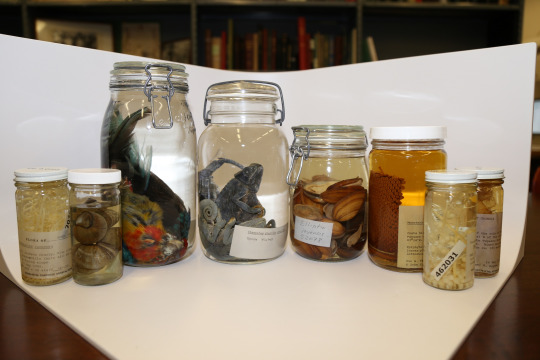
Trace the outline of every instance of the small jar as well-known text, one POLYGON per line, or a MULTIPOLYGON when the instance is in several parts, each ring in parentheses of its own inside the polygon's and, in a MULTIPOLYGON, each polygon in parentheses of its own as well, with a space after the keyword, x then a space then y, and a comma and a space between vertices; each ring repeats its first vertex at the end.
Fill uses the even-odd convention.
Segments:
POLYGON ((64 281, 70 278, 72 274, 69 210, 69 192, 67 184, 67 168, 56 167, 21 168, 14 172, 16 189, 15 193, 22 281, 30 285, 53 285, 64 281))
POLYGON ((476 246, 476 254, 475 277, 480 278, 486 278, 494 276, 499 273, 501 245, 504 191, 502 185, 504 182, 504 169, 498 168, 473 167, 469 168, 460 168, 460 170, 473 171, 477 173, 478 183, 477 229, 476 246))
POLYGON ((424 239, 423 280, 427 284, 440 289, 453 290, 460 290, 472 287, 474 282, 476 231, 477 183, 477 176, 475 172, 455 171, 426 171, 425 175, 427 190, 425 196, 424 219, 424 239))
POLYGON ((371 260, 377 265, 387 269, 402 272, 422 272, 423 226, 423 208, 425 197, 425 171, 430 170, 446 169, 447 157, 444 147, 447 128, 440 126, 414 126, 412 127, 376 127, 371 129, 372 150, 369 155, 370 178, 369 182, 368 241, 368 252, 371 260))
POLYGON ((116 62, 110 76, 110 101, 103 120, 101 146, 102 167, 122 170, 121 196, 123 216, 123 260, 126 265, 145 267, 171 264, 187 257, 193 252, 195 236, 196 180, 196 130, 186 97, 188 90, 188 76, 183 65, 172 63, 131 62, 116 62))
POLYGON ((120 195, 119 187, 121 179, 121 170, 109 169, 78 169, 68 171, 68 179, 70 187, 71 238, 72 244, 73 278, 80 285, 99 285, 111 283, 120 278, 123 274, 122 253, 122 229, 120 195))
POLYGON ((305 125, 293 128, 294 141, 290 149, 292 160, 287 182, 291 187, 291 225, 290 236, 293 249, 300 255, 308 259, 324 261, 341 261, 356 258, 363 252, 367 238, 366 210, 368 179, 368 173, 365 158, 365 152, 367 145, 366 135, 362 126, 328 125, 305 125))
POLYGON ((288 167, 288 146, 286 138, 277 125, 284 121, 285 111, 281 89, 277 84, 258 81, 232 81, 211 85, 207 91, 203 112, 206 128, 199 138, 199 212, 198 223, 203 253, 210 259, 226 263, 259 263, 279 257, 285 250, 288 226, 288 187, 284 180, 288 167), (275 103, 281 99, 281 110, 275 103), (207 101, 210 105, 207 113, 207 101))

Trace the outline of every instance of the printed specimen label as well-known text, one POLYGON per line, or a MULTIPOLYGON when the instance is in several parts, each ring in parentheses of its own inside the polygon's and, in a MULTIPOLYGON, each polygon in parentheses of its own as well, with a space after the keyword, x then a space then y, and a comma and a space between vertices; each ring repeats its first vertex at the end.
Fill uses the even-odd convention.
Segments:
POLYGON ((69 236, 69 227, 60 231, 46 232, 39 232, 19 231, 19 241, 21 262, 22 266, 21 269, 23 278, 46 280, 60 278, 71 272, 71 242, 69 236))
POLYGON ((236 225, 234 229, 230 252, 231 256, 247 259, 270 259, 279 256, 282 252, 286 242, 288 225, 287 224, 280 227, 274 228, 260 228, 248 227, 236 225))
POLYGON ((399 206, 398 244, 397 267, 402 268, 422 268, 423 264, 424 230, 423 206, 399 206))

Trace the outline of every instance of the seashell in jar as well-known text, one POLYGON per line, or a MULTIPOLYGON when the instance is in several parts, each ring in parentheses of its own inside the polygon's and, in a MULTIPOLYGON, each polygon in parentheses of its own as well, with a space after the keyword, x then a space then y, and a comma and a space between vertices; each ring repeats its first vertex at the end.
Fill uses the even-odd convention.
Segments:
POLYGON ((327 203, 336 203, 343 198, 355 192, 361 192, 365 190, 362 186, 350 186, 346 187, 343 187, 328 189, 321 194, 321 198, 327 203))
POLYGON ((312 206, 316 208, 319 208, 322 212, 323 204, 317 202, 313 200, 312 200, 302 189, 297 192, 293 198, 293 205, 300 204, 312 206))
POLYGON ((337 188, 352 186, 362 186, 363 182, 363 178, 357 177, 355 178, 342 180, 334 184, 329 186, 327 190, 329 190, 337 188))
POLYGON ((351 247, 355 245, 360 240, 362 233, 363 227, 363 223, 358 229, 358 230, 349 236, 348 235, 346 243, 347 247, 351 247))
POLYGON ((340 222, 325 218, 324 218, 320 221, 327 223, 331 223, 333 224, 332 231, 332 238, 338 238, 342 237, 345 233, 345 228, 340 222))
POLYGON ((73 224, 73 235, 78 242, 85 245, 89 245, 97 243, 104 238, 109 228, 107 221, 104 216, 95 211, 82 211, 76 218, 73 224))
POLYGON ((300 204, 298 204, 293 206, 293 214, 300 217, 305 219, 318 221, 322 220, 323 216, 322 211, 318 208, 312 206, 300 204))
POLYGON ((317 181, 306 184, 304 187, 305 192, 309 194, 307 195, 317 196, 317 197, 325 191, 327 190, 327 188, 333 184, 337 183, 339 181, 333 180, 327 180, 323 181, 317 181))
POLYGON ((76 270, 82 273, 93 273, 98 271, 109 265, 115 258, 118 253, 119 252, 109 245, 102 243, 98 244, 92 245, 77 244, 73 249, 73 265, 76 270))
POLYGON ((317 260, 321 258, 322 254, 318 247, 313 245, 308 244, 293 238, 292 239, 291 241, 297 252, 304 257, 311 259, 317 260))
POLYGON ((357 191, 346 196, 337 202, 334 207, 333 210, 332 218, 337 221, 347 221, 355 217, 358 213, 363 207, 365 201, 366 195, 366 191, 357 191))
POLYGON ((109 228, 113 227, 120 219, 119 212, 109 209, 100 209, 96 211, 102 216, 103 216, 106 221, 109 228))

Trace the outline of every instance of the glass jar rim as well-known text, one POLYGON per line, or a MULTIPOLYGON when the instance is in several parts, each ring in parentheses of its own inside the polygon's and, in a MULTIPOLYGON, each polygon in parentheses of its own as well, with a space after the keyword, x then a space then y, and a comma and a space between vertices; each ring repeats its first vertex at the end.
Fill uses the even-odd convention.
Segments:
POLYGON ((171 75, 180 76, 186 78, 189 76, 186 72, 186 67, 180 64, 167 62, 155 62, 133 61, 126 61, 122 62, 117 62, 113 64, 113 70, 110 71, 111 75, 126 75, 130 73, 141 72, 145 73, 146 67, 152 68, 156 67, 154 70, 158 76, 167 76, 168 72, 172 71, 171 75))
POLYGON ((68 174, 68 169, 64 167, 33 167, 29 168, 25 168, 14 170, 15 182, 45 182, 50 181, 63 180, 67 178, 68 174))
POLYGON ((120 183, 121 179, 121 171, 117 169, 99 168, 87 168, 85 169, 76 169, 68 171, 68 181, 69 183, 85 185, 94 185, 107 184, 120 183))
POLYGON ((278 91, 274 86, 265 83, 245 80, 237 80, 239 81, 234 81, 214 84, 208 88, 206 99, 212 101, 227 100, 236 99, 234 100, 253 99, 270 101, 274 102, 280 98, 278 91))
POLYGON ((292 128, 296 145, 300 147, 304 147, 309 146, 310 149, 317 150, 335 149, 338 150, 342 149, 347 150, 365 150, 368 145, 365 131, 363 130, 363 126, 357 125, 300 125, 292 128))
POLYGON ((504 179, 504 169, 500 168, 490 167, 462 167, 455 169, 458 170, 477 172, 477 177, 479 180, 498 179, 504 179))
POLYGON ((477 176, 476 172, 471 171, 455 170, 430 170, 425 172, 425 178, 426 182, 434 183, 451 184, 472 184, 477 182, 477 176))
POLYGON ((447 135, 447 128, 444 126, 396 126, 394 127, 372 127, 370 130, 370 137, 372 141, 393 140, 411 140, 409 141, 436 140, 445 139, 447 135))

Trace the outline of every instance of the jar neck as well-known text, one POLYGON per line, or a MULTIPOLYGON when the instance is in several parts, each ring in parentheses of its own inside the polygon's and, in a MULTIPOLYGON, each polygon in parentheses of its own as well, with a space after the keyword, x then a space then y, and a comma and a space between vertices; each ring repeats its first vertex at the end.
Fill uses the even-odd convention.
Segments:
POLYGON ((430 182, 426 182, 426 187, 430 192, 430 190, 435 191, 467 191, 476 192, 477 184, 476 182, 460 183, 448 183, 430 182))
POLYGON ((119 187, 120 183, 100 184, 83 184, 69 183, 71 189, 77 191, 75 190, 88 191, 97 190, 114 189, 119 187))
POLYGON ((501 186, 504 182, 504 180, 502 179, 478 179, 478 185, 481 186, 501 186))
POLYGON ((225 100, 214 100, 211 104, 209 112, 210 119, 212 123, 262 123, 275 124, 276 106, 274 102, 249 99, 236 100, 234 99, 229 99, 225 100))
POLYGON ((387 140, 373 139, 372 142, 372 146, 374 150, 436 150, 444 150, 445 141, 441 139, 417 140, 387 140))
POLYGON ((63 187, 67 185, 67 179, 63 179, 59 180, 43 182, 33 182, 15 181, 15 186, 19 189, 47 189, 59 187, 63 187))

